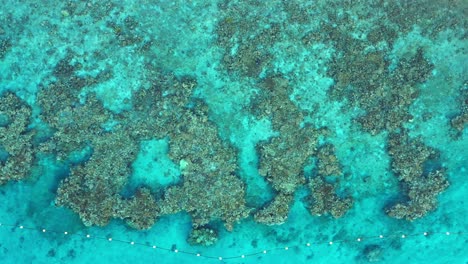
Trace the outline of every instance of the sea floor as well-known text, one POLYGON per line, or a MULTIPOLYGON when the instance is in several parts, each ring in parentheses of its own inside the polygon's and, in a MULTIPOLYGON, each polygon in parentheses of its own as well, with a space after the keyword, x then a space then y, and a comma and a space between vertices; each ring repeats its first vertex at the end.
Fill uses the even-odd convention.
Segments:
MULTIPOLYGON (((0 186, 0 263, 285 263, 468 263, 468 128, 468 110, 466 12, 468 5, 462 1, 376 1, 372 4, 350 1, 227 1, 221 0, 159 1, 30 1, 2 0, 0 11, 0 96, 12 92, 32 109, 29 129, 41 128, 40 93, 69 78, 86 80, 77 93, 82 103, 89 94, 95 94, 98 101, 116 120, 139 106, 131 100, 137 91, 159 87, 156 79, 165 74, 177 80, 192 78, 196 83, 191 97, 206 104, 208 116, 221 142, 235 151, 232 175, 244 185, 244 205, 253 211, 246 217, 240 217, 228 232, 222 219, 214 217, 208 225, 218 233, 216 242, 211 246, 192 245, 187 242, 196 213, 185 208, 173 214, 161 214, 149 229, 137 230, 122 219, 112 218, 106 226, 85 225, 72 205, 56 206, 57 192, 68 177, 76 176, 73 166, 84 161, 63 161, 54 152, 38 151, 25 179, 9 181, 0 186), (406 136, 402 146, 418 142, 435 152, 421 165, 418 156, 406 155, 404 162, 422 170, 422 176, 441 170, 449 186, 433 195, 429 188, 423 189, 436 205, 411 221, 386 214, 391 205, 408 199, 411 183, 398 177, 406 172, 397 169, 388 138, 396 134, 406 136), (316 151, 295 168, 304 182, 295 184, 291 193, 277 186, 282 182, 259 169, 266 162, 260 145, 282 136, 286 145, 296 132, 307 127, 317 128, 316 151), (315 159, 325 145, 334 145, 333 159, 339 162, 340 175, 322 178, 337 186, 338 198, 352 197, 352 207, 339 217, 311 214, 311 180, 321 176, 315 159), (293 197, 284 224, 268 225, 255 220, 254 214, 284 192, 293 197), (288 94, 267 89, 273 79, 287 80, 288 94), (284 129, 294 117, 302 120, 294 132, 284 129), (261 103, 263 93, 272 96, 261 103)), ((139 153, 128 167, 129 172, 118 196, 131 197, 139 187, 146 186, 161 204, 165 189, 182 185, 188 176, 184 175, 185 159, 178 160, 171 157, 174 146, 170 135, 138 141, 139 153)), ((3 145, 0 149, 0 166, 4 166, 11 153, 3 145)), ((278 153, 296 150, 280 144, 278 153)), ((4 121, 0 112, 0 128, 7 127, 10 120, 4 121)))

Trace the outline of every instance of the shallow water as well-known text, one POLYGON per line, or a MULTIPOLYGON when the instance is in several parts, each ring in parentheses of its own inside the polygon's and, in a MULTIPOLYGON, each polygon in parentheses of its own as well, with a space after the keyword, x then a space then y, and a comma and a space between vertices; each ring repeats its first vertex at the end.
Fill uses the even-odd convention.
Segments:
MULTIPOLYGON (((0 259, 5 263, 264 263, 468 263, 467 228, 468 104, 465 2, 461 1, 393 1, 371 5, 346 1, 165 1, 52 1, 44 2, 3 0, 0 10, 0 179, 0 259), (209 229, 217 234, 212 245, 193 245, 188 238, 192 230, 209 229), (142 187, 151 195, 137 196, 142 187)), ((200 236, 200 244, 210 239, 200 236)))

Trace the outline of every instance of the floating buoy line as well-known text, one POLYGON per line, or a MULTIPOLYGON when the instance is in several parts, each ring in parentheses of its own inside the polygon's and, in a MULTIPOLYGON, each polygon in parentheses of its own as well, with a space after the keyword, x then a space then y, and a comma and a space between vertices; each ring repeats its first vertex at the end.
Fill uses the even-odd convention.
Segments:
POLYGON ((371 236, 362 236, 351 239, 346 239, 329 241, 313 242, 307 242, 302 244, 266 249, 254 252, 232 256, 219 256, 205 255, 200 252, 195 252, 183 250, 175 248, 169 248, 154 244, 143 243, 135 241, 130 241, 109 237, 95 236, 89 233, 84 234, 75 233, 71 233, 67 231, 60 231, 41 228, 37 228, 20 225, 15 225, 0 223, 0 228, 8 227, 22 231, 33 231, 45 233, 52 233, 65 236, 81 237, 85 240, 93 239, 98 240, 105 240, 114 243, 122 243, 127 244, 130 246, 137 246, 146 247, 155 250, 165 251, 177 254, 182 254, 209 259, 216 259, 220 261, 234 259, 241 259, 261 255, 267 254, 274 251, 287 251, 296 248, 314 248, 314 246, 326 245, 331 246, 342 243, 359 243, 370 240, 391 239, 406 239, 414 237, 422 236, 424 237, 437 235, 446 236, 459 236, 467 234, 463 232, 452 232, 448 231, 442 232, 424 232, 408 234, 404 233, 392 234, 382 234, 371 236))

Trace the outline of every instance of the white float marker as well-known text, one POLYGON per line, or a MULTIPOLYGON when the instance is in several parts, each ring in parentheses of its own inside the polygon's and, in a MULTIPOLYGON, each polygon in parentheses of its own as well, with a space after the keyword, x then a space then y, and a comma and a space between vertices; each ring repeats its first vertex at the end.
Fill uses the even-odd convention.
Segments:
MULTIPOLYGON (((41 228, 38 229, 34 228, 28 228, 32 230, 34 230, 33 229, 43 233, 44 233, 48 232, 46 228, 41 228)), ((201 253, 193 252, 183 252, 185 253, 199 257, 202 257, 201 253)), ((448 231, 444 232, 436 232, 436 234, 444 234, 449 237, 452 233, 448 231)), ((361 242, 367 238, 365 237, 359 237, 355 238, 357 242, 361 242)), ((127 243, 131 245, 136 245, 137 242, 133 241, 128 241, 124 242, 127 243)), ((18 225, 17 227, 20 229, 29 229, 23 225, 18 225)), ((400 234, 401 239, 406 239, 408 235, 404 234, 400 234)), ((425 231, 427 232, 422 232, 423 236, 428 236, 430 232, 425 231)), ((269 250, 265 249, 260 252, 265 254, 267 254, 269 250)), ((285 245, 284 250, 288 251, 291 247, 285 245)), ((389 235, 389 237, 398 237, 397 233, 392 235, 389 235)), ((309 248, 312 244, 308 242, 308 243, 304 244, 309 248)), ((221 261, 223 260, 223 256, 219 256, 217 259, 221 261)), ((63 231, 64 236, 69 234, 69 232, 67 231, 63 231)), ((378 236, 381 239, 385 238, 384 237, 383 233, 378 236)), ((179 253, 179 249, 174 249, 173 252, 175 253, 179 253)), ((86 238, 90 238, 92 236, 89 234, 85 234, 86 238)), ((110 237, 106 239, 110 242, 114 239, 110 237)), ((329 245, 333 245, 334 241, 329 241, 328 243, 329 245)), ((237 257, 244 258, 247 256, 245 255, 241 255, 237 257)), ((155 245, 150 246, 154 249, 158 247, 155 245)), ((5 224, 0 223, 0 226, 3 226, 5 224)), ((15 226, 16 225, 9 225, 14 228, 15 226)), ((340 240, 339 242, 344 242, 340 240)), ((54 231, 52 232, 56 232, 58 231, 54 231)), ((410 237, 412 236, 410 233, 410 237)), ((123 242, 125 241, 121 241, 119 242, 123 242)), ((261 253, 259 252, 255 254, 261 253)))

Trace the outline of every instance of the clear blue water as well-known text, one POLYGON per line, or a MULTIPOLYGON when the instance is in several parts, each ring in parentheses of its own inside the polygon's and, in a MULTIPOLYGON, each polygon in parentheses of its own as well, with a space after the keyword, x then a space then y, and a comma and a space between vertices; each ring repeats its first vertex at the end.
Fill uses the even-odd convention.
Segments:
MULTIPOLYGON (((149 230, 137 230, 122 220, 114 218, 105 226, 86 226, 71 206, 56 206, 57 191, 76 168, 88 162, 100 149, 95 145, 62 154, 33 145, 35 160, 25 165, 31 170, 20 181, 12 180, 0 186, 0 263, 370 263, 468 263, 467 226, 468 110, 466 16, 467 4, 462 1, 393 1, 371 5, 343 1, 137 1, 24 1, 2 0, 0 9, 0 96, 12 92, 33 110, 27 125, 40 131, 37 141, 49 141, 41 114, 46 106, 37 99, 57 83, 77 78, 85 82, 76 93, 79 103, 70 107, 78 109, 87 103, 86 97, 94 92, 98 101, 113 117, 102 124, 104 133, 112 134, 121 117, 139 107, 132 100, 138 90, 151 89, 166 75, 179 80, 189 77, 197 81, 190 98, 204 101, 208 109, 208 117, 220 141, 230 146, 237 167, 231 174, 245 185, 243 199, 252 212, 227 231, 221 219, 213 217, 208 225, 219 233, 216 243, 207 247, 187 243, 195 213, 185 210, 172 214, 161 214, 149 230), (294 187, 286 221, 279 225, 265 225, 254 220, 254 214, 284 191, 275 186, 283 181, 264 175, 261 144, 280 137, 287 145, 278 153, 300 153, 302 142, 292 148, 289 144, 305 126, 317 129, 316 149, 332 144, 341 174, 330 177, 318 173, 318 149, 305 158, 305 162, 289 168, 302 182, 294 187), (435 206, 412 221, 389 216, 385 210, 399 202, 407 202, 410 183, 397 180, 404 173, 395 169, 389 143, 390 135, 408 135, 400 138, 402 146, 409 146, 417 140, 437 153, 424 160, 421 176, 442 168, 449 187, 434 195, 435 206), (352 197, 353 206, 337 219, 329 215, 311 215, 309 182, 315 177, 322 177, 335 186, 339 198, 352 197), (272 75, 287 82, 287 94, 273 90, 262 103, 287 108, 286 114, 277 108, 266 114, 256 100, 271 84, 272 75), (358 119, 373 110, 381 116, 371 118, 371 127, 377 127, 375 133, 358 119), (293 130, 288 122, 300 114, 301 123, 293 130)), ((172 134, 137 140, 138 153, 127 167, 129 172, 118 195, 128 198, 141 186, 147 187, 159 204, 167 189, 184 184, 185 159, 174 158, 171 153, 181 136, 172 134)), ((1 130, 0 177, 11 177, 3 167, 14 155, 8 151, 11 130, 1 130)), ((8 128, 13 120, 4 117, 10 109, 2 107, 0 128, 8 128)), ((64 100, 59 94, 49 93, 46 102, 57 106, 64 100)), ((417 167, 419 150, 405 156, 404 161, 417 167)), ((67 143, 57 142, 57 148, 67 149, 67 143)), ((196 109, 196 103, 190 102, 185 109, 196 109)), ((92 133, 84 128, 82 136, 86 138, 92 133)), ((202 140, 195 138, 188 141, 195 145, 202 140)), ((187 192, 191 199, 204 199, 187 192)), ((216 153, 202 158, 215 159, 216 153)), ((429 179, 418 184, 429 186, 429 179)), ((76 89, 70 81, 66 87, 76 89)), ((90 121, 99 117, 89 114, 90 121)), ((65 114, 60 121, 68 122, 65 114)))

